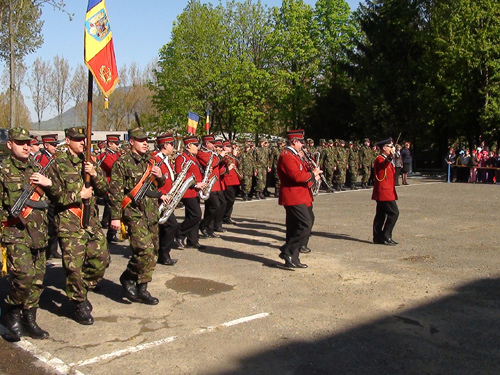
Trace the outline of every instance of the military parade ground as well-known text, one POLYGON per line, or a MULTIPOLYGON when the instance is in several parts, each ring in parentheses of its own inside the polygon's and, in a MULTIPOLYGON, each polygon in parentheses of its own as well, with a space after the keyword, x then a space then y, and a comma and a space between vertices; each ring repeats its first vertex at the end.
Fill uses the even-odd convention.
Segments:
MULTIPOLYGON (((372 241, 372 225, 375 202, 371 200, 371 190, 352 190, 315 196, 314 205, 316 220, 309 246, 313 252, 301 256, 310 268, 283 270, 278 255, 284 240, 284 211, 275 198, 249 201, 236 200, 233 216, 236 225, 226 225, 221 237, 202 240, 205 249, 172 250, 172 257, 179 260, 175 267, 157 265, 149 290, 160 299, 159 305, 148 308, 125 299, 118 279, 131 254, 127 242, 111 243, 111 263, 98 289, 92 293, 94 325, 83 326, 71 319, 72 307, 64 292, 64 273, 60 259, 49 260, 38 320, 40 325, 50 331, 50 338, 43 340, 24 338, 15 345, 0 339, 0 374, 207 374, 498 374, 500 370, 499 335, 497 327, 500 292, 498 245, 498 208, 500 198, 497 185, 448 184, 439 179, 410 178, 410 185, 398 187, 400 218, 393 237, 400 243, 395 246, 375 245, 372 241)), ((3 279, 0 293, 5 294, 9 284, 3 279)), ((182 218, 184 210, 178 209, 175 216, 182 218)))

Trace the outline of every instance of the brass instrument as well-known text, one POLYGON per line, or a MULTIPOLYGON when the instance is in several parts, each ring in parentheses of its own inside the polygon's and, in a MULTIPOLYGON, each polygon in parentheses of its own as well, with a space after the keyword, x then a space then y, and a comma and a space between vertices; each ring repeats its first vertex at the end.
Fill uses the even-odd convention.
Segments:
POLYGON ((215 175, 211 177, 210 176, 213 170, 212 164, 215 153, 211 151, 211 154, 209 158, 202 182, 202 183, 206 183, 206 185, 203 189, 199 191, 199 194, 200 198, 205 200, 209 198, 210 192, 213 186, 217 179, 215 175))
POLYGON ((189 188, 197 182, 193 174, 186 181, 185 178, 189 169, 194 163, 191 159, 183 166, 183 168, 173 183, 171 188, 167 195, 169 198, 168 202, 162 202, 159 208, 159 216, 160 214, 159 224, 165 223, 176 207, 187 190, 189 188))
POLYGON ((243 180, 243 175, 239 170, 236 165, 236 158, 229 155, 225 155, 224 158, 225 163, 229 166, 230 164, 234 164, 234 168, 233 169, 241 181, 242 178, 243 180))
MULTIPOLYGON (((323 182, 329 190, 333 190, 331 186, 327 181, 323 174, 320 174, 320 179, 318 180, 314 180, 312 186, 311 184, 310 189, 313 195, 317 195, 321 186, 322 181, 323 182)), ((317 168, 318 168, 318 166, 309 153, 305 152, 304 153, 305 159, 308 164, 310 169, 313 170, 317 168)))

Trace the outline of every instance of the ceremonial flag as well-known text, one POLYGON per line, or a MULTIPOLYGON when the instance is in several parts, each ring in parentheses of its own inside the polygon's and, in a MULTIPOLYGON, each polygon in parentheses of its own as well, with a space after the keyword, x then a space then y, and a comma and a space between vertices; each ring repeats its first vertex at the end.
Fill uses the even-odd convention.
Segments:
POLYGON ((206 119, 205 128, 206 134, 209 134, 210 125, 209 118, 209 110, 207 110, 206 115, 206 119))
POLYGON ((93 75, 105 98, 105 107, 107 107, 107 101, 109 96, 113 91, 118 81, 118 74, 115 57, 111 30, 104 0, 89 0, 85 23, 84 59, 87 66, 93 75))
POLYGON ((188 119, 187 132, 191 134, 195 134, 199 120, 199 115, 196 114, 196 113, 189 111, 188 115, 188 119))

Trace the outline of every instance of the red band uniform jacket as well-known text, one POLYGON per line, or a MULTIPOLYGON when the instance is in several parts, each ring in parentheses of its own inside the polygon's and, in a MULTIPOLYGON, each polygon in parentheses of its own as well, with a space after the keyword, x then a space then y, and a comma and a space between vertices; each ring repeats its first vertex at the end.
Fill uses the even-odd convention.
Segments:
POLYGON ((279 194, 279 204, 285 206, 290 206, 304 204, 309 207, 313 201, 313 196, 309 187, 314 179, 314 174, 308 170, 308 166, 306 162, 302 160, 296 150, 290 147, 286 147, 282 152, 279 158, 277 166, 278 174, 281 184, 279 194))
MULTIPOLYGON (((184 164, 191 160, 194 162, 189 169, 186 175, 185 179, 188 179, 191 175, 195 175, 196 183, 202 182, 203 177, 200 170, 200 166, 198 161, 195 156, 188 152, 185 151, 175 159, 175 171, 177 175, 183 170, 184 164)), ((183 198, 194 198, 198 196, 198 191, 192 185, 184 194, 183 198)))
POLYGON ((393 201, 398 199, 395 187, 395 168, 391 162, 382 154, 377 156, 374 162, 374 186, 372 196, 372 200, 379 201, 393 201))

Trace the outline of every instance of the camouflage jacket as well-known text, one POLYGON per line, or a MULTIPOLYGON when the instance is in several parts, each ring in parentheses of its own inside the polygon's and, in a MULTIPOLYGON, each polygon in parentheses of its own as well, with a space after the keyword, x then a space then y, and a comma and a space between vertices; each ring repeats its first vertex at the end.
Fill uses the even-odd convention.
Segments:
POLYGON ((357 151, 353 148, 349 148, 347 149, 346 149, 348 157, 348 164, 351 169, 355 168, 356 169, 358 168, 359 164, 359 160, 358 151, 357 151))
POLYGON ((340 168, 346 168, 348 161, 348 150, 342 147, 338 147, 337 150, 336 161, 337 159, 337 166, 340 168))
POLYGON ((272 168, 275 172, 277 169, 277 164, 279 157, 284 149, 277 146, 276 147, 272 147, 270 151, 270 163, 272 167, 272 168))
POLYGON ((332 149, 328 147, 324 147, 320 149, 320 155, 319 166, 324 170, 332 170, 337 166, 336 163, 336 155, 333 149, 332 149))
MULTIPOLYGON (((158 206, 158 199, 146 196, 139 202, 132 201, 123 211, 123 217, 121 206, 122 202, 126 195, 132 191, 134 187, 138 184, 148 167, 151 156, 150 152, 140 156, 135 152, 130 152, 119 159, 115 162, 112 169, 109 193, 111 214, 111 218, 123 220, 126 225, 135 220, 145 217, 150 225, 157 224, 159 219, 158 206)), ((165 184, 165 175, 160 178, 155 178, 157 186, 151 186, 150 190, 155 191, 160 188, 165 184)))
POLYGON ((84 155, 82 154, 74 156, 67 151, 57 155, 54 163, 49 168, 47 175, 52 181, 53 185, 49 188, 48 195, 52 202, 56 207, 56 224, 59 229, 59 236, 81 238, 86 232, 94 234, 101 229, 96 202, 97 196, 104 196, 108 189, 108 185, 106 177, 102 169, 94 165, 97 173, 96 177, 91 178, 91 185, 93 189, 93 195, 90 201, 90 214, 88 227, 84 229, 81 225, 81 219, 76 215, 74 210, 82 207, 81 191, 84 186, 84 171, 83 167, 84 155))
POLYGON ((254 152, 255 167, 259 169, 271 167, 270 158, 271 160, 270 155, 269 148, 267 147, 255 147, 253 154, 254 152))
MULTIPOLYGON (((2 160, 0 167, 0 196, 2 200, 2 204, 0 208, 0 217, 2 221, 12 219, 9 213, 12 206, 20 196, 26 186, 29 185, 29 177, 38 170, 31 161, 24 163, 11 156, 2 160)), ((47 218, 46 209, 33 209, 26 219, 21 219, 21 222, 13 226, 4 227, 1 241, 5 244, 22 243, 33 249, 39 249, 45 247, 48 241, 47 228, 47 218)), ((45 195, 40 199, 46 201, 45 195)))
POLYGON ((252 176, 255 170, 255 162, 254 160, 252 151, 247 152, 243 151, 239 157, 240 164, 239 162, 238 168, 244 176, 252 176))
POLYGON ((360 160, 360 164, 364 167, 368 167, 372 165, 374 159, 374 155, 370 147, 363 145, 360 149, 359 154, 360 160))

